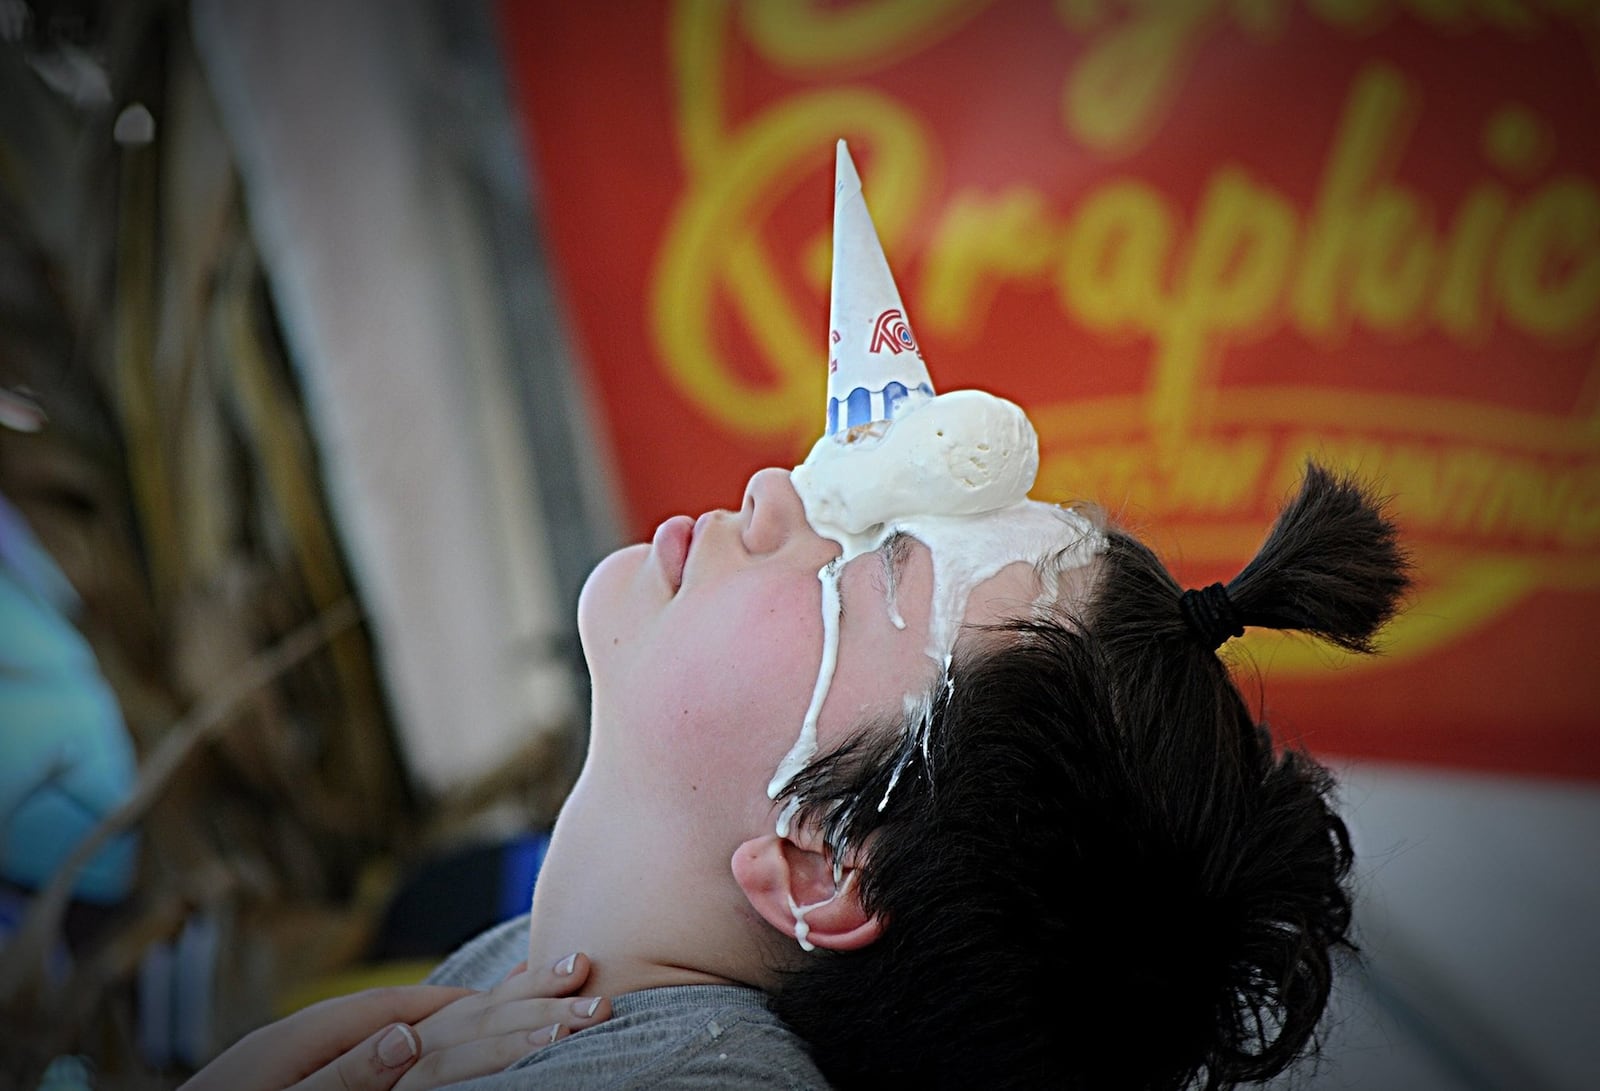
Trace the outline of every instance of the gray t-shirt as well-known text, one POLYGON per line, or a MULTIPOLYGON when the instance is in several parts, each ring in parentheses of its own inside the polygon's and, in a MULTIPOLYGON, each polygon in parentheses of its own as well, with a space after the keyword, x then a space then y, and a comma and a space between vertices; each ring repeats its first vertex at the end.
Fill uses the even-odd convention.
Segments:
MULTIPOLYGON (((611 997, 613 1017, 529 1054, 502 1072, 452 1085, 473 1091, 522 1091, 533 1088, 574 1088, 628 1091, 655 1089, 786 1089, 790 1091, 825 1091, 829 1087, 811 1059, 804 1041, 769 1011, 759 990, 732 986, 681 986, 650 989, 611 997)), ((526 914, 487 931, 454 953, 431 974, 428 982, 485 990, 496 986, 525 955, 529 918, 526 914)))

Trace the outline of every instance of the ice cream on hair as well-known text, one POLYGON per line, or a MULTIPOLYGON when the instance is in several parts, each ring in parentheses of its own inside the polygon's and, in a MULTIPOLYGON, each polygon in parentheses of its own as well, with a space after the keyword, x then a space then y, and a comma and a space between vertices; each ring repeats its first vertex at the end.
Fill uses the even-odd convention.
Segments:
MULTIPOLYGON (((971 591, 1012 563, 1028 562, 1050 573, 1088 563, 1104 546, 1098 528, 1078 511, 1026 499, 1039 469, 1037 436, 1025 413, 1014 403, 980 390, 960 390, 936 395, 887 265, 845 142, 839 141, 837 154, 826 432, 790 477, 815 532, 840 544, 843 553, 820 570, 824 643, 818 677, 797 738, 768 785, 769 796, 776 796, 816 754, 816 725, 837 664, 840 610, 839 581, 843 566, 902 532, 929 547, 933 566, 933 593, 926 651, 947 687, 953 650, 971 591)), ((906 725, 925 749, 932 703, 918 679, 907 679, 906 725)), ((800 801, 792 797, 777 823, 784 835, 800 801)), ((1051 574, 1040 599, 1055 599, 1051 574)), ((902 625, 892 599, 887 605, 896 624, 902 625)))

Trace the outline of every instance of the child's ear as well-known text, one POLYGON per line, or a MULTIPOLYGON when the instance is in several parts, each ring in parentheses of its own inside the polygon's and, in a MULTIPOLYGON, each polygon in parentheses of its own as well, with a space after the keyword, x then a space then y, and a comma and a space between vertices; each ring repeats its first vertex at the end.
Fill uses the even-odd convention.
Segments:
POLYGON ((833 863, 821 843, 794 829, 787 838, 771 834, 747 840, 736 850, 731 861, 732 873, 752 906, 775 929, 815 947, 840 951, 859 949, 877 940, 883 931, 879 917, 867 914, 861 904, 855 867, 843 867, 836 887, 833 863))

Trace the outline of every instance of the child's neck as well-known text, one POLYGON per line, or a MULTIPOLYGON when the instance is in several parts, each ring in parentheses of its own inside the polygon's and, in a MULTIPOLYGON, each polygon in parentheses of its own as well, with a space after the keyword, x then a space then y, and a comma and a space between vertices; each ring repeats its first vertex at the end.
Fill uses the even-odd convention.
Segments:
POLYGON ((652 987, 698 984, 759 984, 760 954, 744 931, 737 907, 728 904, 723 887, 738 888, 712 874, 696 875, 692 861, 668 859, 672 846, 652 839, 650 829, 628 828, 616 815, 588 805, 581 778, 558 822, 534 891, 528 953, 530 966, 554 965, 574 952, 584 952, 593 964, 592 974, 581 990, 582 995, 613 996, 652 987))

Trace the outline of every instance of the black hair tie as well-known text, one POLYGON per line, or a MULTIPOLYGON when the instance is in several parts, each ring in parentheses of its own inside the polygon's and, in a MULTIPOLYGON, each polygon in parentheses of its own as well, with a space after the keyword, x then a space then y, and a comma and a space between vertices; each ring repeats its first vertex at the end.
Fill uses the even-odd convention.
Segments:
POLYGON ((1180 613, 1199 641, 1210 650, 1215 650, 1229 639, 1243 635, 1245 627, 1223 584, 1214 583, 1202 589, 1183 591, 1179 601, 1180 613))

